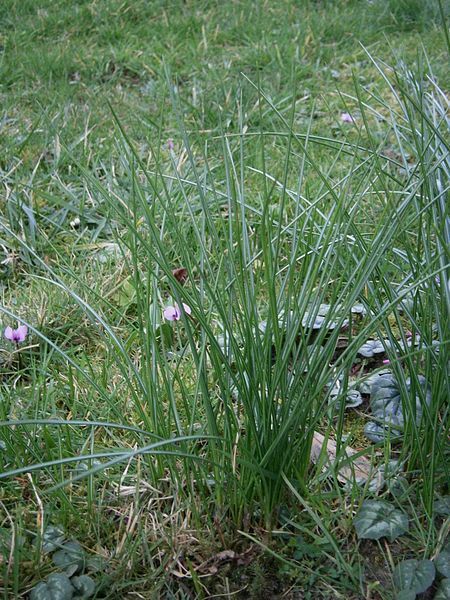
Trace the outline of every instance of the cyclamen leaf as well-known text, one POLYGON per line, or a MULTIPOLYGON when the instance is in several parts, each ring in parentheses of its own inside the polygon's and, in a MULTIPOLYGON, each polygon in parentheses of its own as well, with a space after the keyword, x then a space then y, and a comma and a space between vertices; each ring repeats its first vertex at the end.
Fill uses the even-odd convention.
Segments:
POLYGON ((63 547, 53 555, 53 561, 57 567, 64 569, 65 573, 70 577, 83 568, 84 564, 84 553, 83 549, 79 543, 75 541, 69 541, 63 545, 63 547))
POLYGON ((434 597, 434 600, 450 600, 450 579, 446 578, 441 581, 439 585, 438 589, 434 597))
POLYGON ((353 408, 357 407, 361 405, 363 401, 362 397, 359 391, 355 390, 351 389, 353 390, 348 390, 345 404, 346 408, 353 408))
POLYGON ((367 500, 362 505, 360 510, 353 521, 358 537, 364 539, 379 539, 386 536, 391 542, 408 530, 408 517, 389 503, 385 501, 367 500))
POLYGON ((400 590, 410 590, 418 594, 422 593, 431 586, 435 578, 436 570, 432 561, 428 560, 423 560, 409 559, 399 563, 395 569, 393 578, 396 588, 400 590))
POLYGON ((445 516, 450 516, 450 496, 445 496, 434 501, 434 510, 438 515, 445 516))
POLYGON ((74 589, 67 575, 59 573, 54 573, 48 577, 47 582, 41 582, 30 592, 30 600, 72 600, 74 591, 74 589))
POLYGON ((396 600, 415 600, 416 596, 415 592, 411 590, 401 590, 396 596, 396 600))
MULTIPOLYGON (((347 389, 346 394, 344 401, 345 405, 345 408, 353 408, 358 406, 362 404, 363 400, 360 392, 354 389, 347 389)), ((330 392, 330 403, 336 402, 342 395, 342 390, 340 386, 336 385, 330 392)))
POLYGON ((44 531, 42 539, 42 550, 45 554, 51 552, 61 546, 64 540, 65 536, 63 531, 60 527, 56 526, 48 526, 44 531))
POLYGON ((366 394, 370 395, 372 390, 373 384, 381 378, 391 377, 392 373, 389 369, 383 369, 361 379, 358 383, 357 388, 362 394, 366 394))
MULTIPOLYGON (((372 413, 378 422, 376 423, 368 423, 365 428, 365 434, 371 441, 378 442, 383 441, 388 435, 392 439, 398 437, 402 430, 405 422, 405 419, 399 385, 394 375, 390 373, 374 379, 371 390, 371 394, 370 405, 372 413)), ((415 392, 413 384, 409 378, 405 383, 407 392, 415 393, 415 418, 416 424, 419 425, 422 417, 423 409, 423 402, 421 396, 415 392)), ((424 376, 418 376, 417 380, 421 388, 425 403, 429 405, 431 401, 431 393, 424 376)))
POLYGON ((372 422, 368 422, 364 427, 364 433, 367 438, 371 441, 378 443, 382 442, 385 438, 389 435, 391 441, 396 440, 401 438, 401 432, 395 429, 391 429, 387 426, 381 425, 378 423, 372 422))
POLYGON ((447 578, 450 578, 450 552, 445 550, 440 552, 439 556, 436 558, 435 563, 436 568, 439 574, 447 578))
POLYGON ((95 591, 95 583, 92 578, 86 575, 82 575, 80 576, 76 576, 71 579, 71 582, 75 590, 75 594, 73 598, 79 600, 83 600, 89 598, 94 595, 95 591))
POLYGON ((384 343, 379 340, 369 340, 363 344, 358 350, 358 354, 366 358, 373 358, 385 353, 386 351, 385 346, 389 345, 384 340, 384 343))
MULTIPOLYGON (((402 425, 404 421, 403 410, 400 394, 400 387, 395 377, 392 375, 378 378, 372 386, 370 404, 372 412, 377 418, 384 419, 389 423, 402 425)), ((431 401, 431 393, 424 376, 418 376, 418 382, 422 389, 426 404, 429 405, 431 401)), ((415 402, 416 404, 416 423, 419 424, 422 416, 423 408, 422 400, 416 392, 415 402)), ((405 382, 408 393, 412 393, 413 389, 413 385, 410 379, 405 382)))

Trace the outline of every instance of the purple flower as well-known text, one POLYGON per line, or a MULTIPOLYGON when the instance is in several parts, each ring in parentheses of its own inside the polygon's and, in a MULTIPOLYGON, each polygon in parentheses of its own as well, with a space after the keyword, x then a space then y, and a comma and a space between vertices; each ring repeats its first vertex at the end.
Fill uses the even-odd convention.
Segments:
POLYGON ((169 138, 167 141, 167 145, 169 150, 172 151, 174 150, 174 143, 173 139, 169 138))
POLYGON ((17 344, 24 341, 28 333, 28 329, 26 325, 22 325, 15 329, 11 328, 10 326, 6 327, 4 333, 4 337, 9 340, 17 344))
POLYGON ((355 121, 355 119, 349 113, 345 112, 341 114, 341 121, 345 123, 354 123, 355 121))
POLYGON ((169 321, 176 321, 180 320, 182 312, 188 315, 192 314, 191 313, 191 308, 183 302, 182 305, 182 309, 176 304, 173 306, 168 306, 163 312, 165 319, 169 321))

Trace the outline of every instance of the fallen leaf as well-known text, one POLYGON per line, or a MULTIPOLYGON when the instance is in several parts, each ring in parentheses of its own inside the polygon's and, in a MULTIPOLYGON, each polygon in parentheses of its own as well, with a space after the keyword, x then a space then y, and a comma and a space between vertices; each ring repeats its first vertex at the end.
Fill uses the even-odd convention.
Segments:
MULTIPOLYGON (((348 462, 348 464, 340 468, 337 475, 337 479, 342 483, 346 483, 355 481, 360 484, 365 482, 374 475, 375 469, 370 460, 363 456, 357 456, 356 458, 348 462)), ((310 457, 312 462, 316 464, 322 459, 322 450, 325 442, 325 438, 322 434, 315 432, 313 438, 310 457)), ((328 439, 326 443, 325 453, 327 458, 328 465, 333 465, 336 461, 337 444, 334 440, 328 439)), ((349 447, 345 447, 345 453, 349 459, 359 452, 349 447)))

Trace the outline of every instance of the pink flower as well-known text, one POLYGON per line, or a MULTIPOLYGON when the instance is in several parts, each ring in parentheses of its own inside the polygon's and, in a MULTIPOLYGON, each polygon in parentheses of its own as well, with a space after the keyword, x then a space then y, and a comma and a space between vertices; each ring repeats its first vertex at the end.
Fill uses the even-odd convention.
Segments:
POLYGON ((349 113, 345 112, 341 114, 341 121, 345 123, 354 123, 355 121, 355 119, 349 113))
POLYGON ((385 365, 386 365, 390 364, 390 360, 388 359, 386 359, 381 362, 385 365))
POLYGON ((17 344, 24 341, 28 333, 28 329, 26 325, 22 325, 15 329, 11 328, 10 326, 6 327, 4 333, 4 337, 9 340, 17 344))
POLYGON ((163 312, 164 318, 169 321, 176 321, 180 320, 182 312, 188 315, 192 314, 191 313, 191 308, 183 302, 182 305, 182 309, 176 304, 173 306, 168 306, 163 312))

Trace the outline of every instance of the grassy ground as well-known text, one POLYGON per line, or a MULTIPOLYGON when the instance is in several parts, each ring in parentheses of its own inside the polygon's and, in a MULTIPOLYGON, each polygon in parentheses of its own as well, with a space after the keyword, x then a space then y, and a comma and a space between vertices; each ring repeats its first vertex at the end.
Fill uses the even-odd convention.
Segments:
MULTIPOLYGON (((427 433, 410 426, 411 443, 392 452, 407 465, 402 489, 385 495, 407 511, 411 522, 408 536, 391 543, 357 539, 351 520, 370 490, 353 485, 349 491, 309 465, 309 443, 314 426, 370 454, 363 430, 368 403, 350 413, 330 414, 323 405, 324 376, 319 369, 295 391, 271 373, 289 371, 296 340, 275 339, 273 357, 268 335, 227 365, 211 346, 218 327, 230 314, 241 338, 248 340, 258 316, 273 317, 283 288, 291 300, 319 289, 322 301, 336 302, 351 281, 370 306, 370 285, 384 289, 371 305, 379 311, 391 291, 385 280, 404 281, 399 264, 406 255, 417 279, 449 268, 438 227, 425 229, 432 176, 425 172, 418 197, 421 230, 408 207, 379 258, 379 270, 357 279, 369 267, 349 242, 357 231, 362 248, 388 227, 390 211, 414 179, 412 172, 425 157, 406 139, 409 115, 401 114, 397 96, 403 85, 385 65, 407 65, 424 77, 432 72, 442 90, 449 90, 448 53, 439 5, 418 0, 167 2, 136 0, 3 0, 0 6, 1 126, 0 284, 3 328, 17 315, 34 328, 25 348, 15 353, 4 339, 1 358, 0 420, 71 420, 73 425, 0 426, 0 464, 3 472, 17 469, 0 487, 0 586, 5 598, 22 597, 57 568, 41 543, 53 525, 83 545, 86 563, 72 571, 88 573, 96 583, 96 598, 393 598, 392 569, 401 558, 433 558, 445 544, 449 525, 444 512, 433 512, 434 501, 448 494, 448 465, 443 447, 448 431, 445 368, 448 315, 437 293, 416 301, 413 312, 388 314, 368 332, 402 337, 412 322, 423 337, 441 341, 441 355, 406 359, 405 373, 426 373, 436 393, 427 433), (267 389, 271 407, 289 397, 300 415, 297 423, 290 410, 282 417, 290 428, 280 453, 272 436, 277 416, 261 414, 251 399, 256 393, 263 407, 267 389), (292 198, 300 180, 302 193, 328 217, 316 245, 314 225, 308 219, 292 234, 298 206, 292 198), (184 318, 177 328, 161 322, 161 308, 170 301, 186 299, 193 308, 192 329, 184 318), (174 455, 124 455, 156 440, 191 437, 174 445, 174 455), (333 226, 349 236, 337 248, 341 263, 321 251, 333 226), (267 429, 240 426, 249 407, 267 429), (173 281, 172 268, 187 267, 187 282, 173 281), (229 440, 226 464, 213 436, 229 440), (122 452, 121 464, 102 465, 114 452, 122 452), (57 462, 75 455, 91 456, 78 464, 57 462), (293 131, 321 142, 302 146, 293 131), (225 398, 233 381, 241 400, 225 398), (97 471, 50 492, 52 485, 97 471), (55 460, 54 464, 30 472, 25 467, 55 460), (291 465, 279 457, 292 452, 299 464, 291 465), (358 126, 341 121, 345 112, 352 113, 358 126), (100 426, 105 422, 128 425, 129 429, 100 426), (322 266, 309 259, 313 246, 322 266), (244 204, 247 215, 232 221, 244 204), (309 391, 312 399, 294 404, 309 391), (195 308, 201 297, 205 312, 195 308)), ((337 339, 321 338, 321 365, 333 362, 337 339)), ((391 442, 374 447, 380 462, 390 456, 391 442)), ((364 325, 355 324, 350 335, 359 336, 364 325)))

